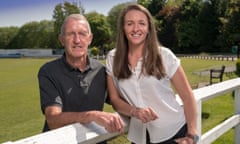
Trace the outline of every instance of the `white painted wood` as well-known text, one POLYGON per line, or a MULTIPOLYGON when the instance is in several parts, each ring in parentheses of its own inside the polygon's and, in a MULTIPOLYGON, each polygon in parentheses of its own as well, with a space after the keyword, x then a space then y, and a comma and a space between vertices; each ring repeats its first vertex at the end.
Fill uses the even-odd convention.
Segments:
POLYGON ((197 101, 197 129, 199 137, 201 137, 202 133, 202 129, 201 131, 202 127, 202 101, 197 101))
POLYGON ((240 123, 240 115, 234 115, 215 127, 210 130, 202 135, 201 137, 201 141, 200 144, 211 144, 213 142, 222 135, 229 130, 235 126, 240 123))
MULTIPOLYGON (((92 122, 92 123, 84 125, 77 123, 53 130, 43 133, 26 138, 14 142, 8 143, 5 144, 93 144, 97 142, 103 141, 117 136, 121 134, 117 133, 108 133, 105 129, 105 128, 99 125, 94 122, 92 122)), ((124 117, 122 117, 126 125, 124 132, 127 132, 128 124, 128 119, 124 117)))
POLYGON ((90 143, 96 143, 90 141, 86 142, 86 141, 91 139, 100 141, 106 139, 119 135, 118 133, 107 133, 105 129, 95 123, 91 123, 87 125, 81 125, 80 123, 77 123, 70 125, 57 129, 47 132, 43 133, 30 137, 14 142, 14 144, 76 144, 81 143, 85 144, 90 143), (100 135, 101 135, 101 137, 97 137, 100 135))
MULTIPOLYGON (((198 131, 200 134, 200 140, 199 144, 209 144, 215 140, 220 136, 231 128, 235 128, 235 144, 240 143, 240 115, 239 117, 240 111, 240 78, 236 78, 219 83, 193 90, 193 92, 196 98, 198 113, 197 124, 198 122, 198 131), (207 132, 201 136, 201 117, 202 102, 224 94, 231 91, 235 91, 235 112, 237 114, 233 116, 217 126, 207 132)), ((50 144, 48 143, 55 144, 93 144, 105 140, 112 138, 119 135, 119 133, 110 133, 106 132, 104 128, 100 126, 95 123, 92 123, 88 125, 82 125, 78 123, 70 125, 64 127, 40 134, 26 138, 13 142, 9 141, 3 144, 50 144)), ((128 128, 128 123, 127 119, 124 119, 126 125, 125 132, 127 132, 128 128)), ((177 99, 181 105, 182 103, 179 98, 177 94, 177 99)))
MULTIPOLYGON (((234 91, 235 89, 235 101, 236 113, 240 114, 240 91, 239 93, 240 85, 240 78, 235 78, 237 79, 233 79, 211 85, 193 90, 194 95, 196 99, 198 112, 197 123, 197 128, 200 138, 202 134, 201 130, 202 118, 201 116, 202 112, 202 102, 205 101, 209 100, 218 96, 220 96, 228 92, 234 91), (236 92, 237 91, 239 92, 236 92)), ((239 125, 235 127, 235 142, 240 142, 240 136, 239 138, 240 132, 240 125, 239 125)), ((181 105, 183 104, 181 100, 178 95, 176 95, 177 99, 177 100, 181 105)), ((209 144, 207 143, 201 143, 203 144, 209 144)), ((199 142, 200 144, 201 142, 201 141, 199 142)))
MULTIPOLYGON (((235 114, 240 114, 240 89, 239 87, 236 91, 235 89, 234 96, 235 110, 235 114)), ((235 144, 240 143, 240 124, 239 124, 235 127, 234 132, 234 136, 235 144)))
POLYGON ((204 101, 214 98, 214 97, 222 95, 228 92, 230 92, 240 87, 240 78, 235 78, 237 79, 233 79, 211 85, 197 89, 193 90, 195 96, 198 102, 199 100, 204 101))
POLYGON ((93 123, 90 124, 85 126, 78 123, 70 125, 64 127, 47 132, 24 139, 14 142, 14 144, 58 144, 75 144, 80 143, 88 139, 90 139, 102 134, 104 134, 106 133, 105 129, 93 123))
MULTIPOLYGON (((201 136, 202 135, 201 130, 201 118, 201 110, 202 102, 205 101, 209 100, 218 96, 220 96, 228 92, 235 91, 233 90, 238 90, 240 87, 240 78, 235 78, 237 79, 233 79, 211 85, 197 89, 193 90, 194 94, 196 98, 198 110, 198 115, 197 122, 198 126, 197 126, 199 134, 201 138, 199 143, 202 144, 211 144, 211 142, 208 143, 205 139, 209 139, 201 136)), ((240 128, 239 123, 238 121, 238 125, 235 129, 235 144, 237 144, 237 142, 240 142, 239 133, 240 135, 240 128)), ((239 103, 239 99, 235 99, 235 106, 240 105, 239 103)), ((216 131, 216 133, 220 132, 220 133, 224 131, 224 129, 220 129, 222 130, 216 131)), ((210 139, 214 137, 214 136, 210 138, 210 139)), ((237 125, 236 123, 235 127, 237 125)), ((230 129, 229 127, 228 131, 230 129)), ((214 140, 216 140, 215 138, 214 140)))

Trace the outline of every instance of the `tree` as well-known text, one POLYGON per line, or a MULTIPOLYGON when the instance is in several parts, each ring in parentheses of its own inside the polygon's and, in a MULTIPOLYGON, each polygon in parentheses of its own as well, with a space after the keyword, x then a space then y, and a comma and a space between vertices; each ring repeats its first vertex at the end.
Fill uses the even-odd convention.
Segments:
POLYGON ((51 43, 51 41, 49 40, 52 35, 53 31, 53 25, 52 21, 48 21, 44 20, 46 21, 36 22, 35 21, 24 24, 19 30, 17 34, 13 40, 9 43, 8 47, 13 49, 32 48, 49 48, 51 43))
POLYGON ((9 45, 10 48, 17 49, 28 48, 32 48, 36 47, 35 38, 36 40, 37 32, 39 32, 39 30, 37 28, 37 22, 30 22, 25 24, 19 29, 19 31, 15 38, 9 45))
POLYGON ((115 43, 117 35, 118 19, 121 12, 126 5, 130 4, 130 2, 127 3, 125 3, 119 4, 111 8, 108 14, 107 20, 110 25, 110 28, 112 32, 112 41, 114 41, 115 43))
POLYGON ((179 18, 179 9, 178 7, 174 7, 166 5, 159 11, 158 15, 155 16, 157 21, 156 25, 158 29, 158 36, 159 40, 162 44, 163 45, 170 48, 174 51, 176 52, 177 50, 177 44, 176 29, 175 25, 179 18))
POLYGON ((144 0, 138 0, 138 3, 142 5, 147 8, 152 15, 152 16, 156 16, 160 13, 159 12, 163 7, 166 3, 167 0, 150 0, 152 1, 144 0))
POLYGON ((79 8, 75 5, 68 2, 63 3, 65 4, 61 4, 61 3, 57 5, 56 6, 53 13, 54 27, 54 40, 53 38, 54 44, 54 48, 60 48, 62 47, 58 39, 58 35, 60 34, 61 26, 65 18, 69 15, 75 13, 80 13, 80 9, 84 9, 83 8, 79 8))
POLYGON ((39 31, 37 37, 36 36, 36 41, 38 41, 38 43, 37 47, 40 48, 53 48, 53 43, 51 39, 53 36, 54 29, 54 25, 53 21, 51 21, 43 20, 42 22, 41 20, 38 26, 39 31))
POLYGON ((88 20, 93 34, 93 40, 91 44, 91 46, 95 46, 101 49, 104 54, 106 53, 106 49, 108 48, 104 47, 105 42, 106 43, 110 43, 111 31, 108 21, 107 23, 107 18, 103 15, 96 12, 91 12, 85 15, 88 20))
POLYGON ((18 27, 4 27, 0 28, 0 38, 1 36, 0 43, 0 49, 7 49, 9 44, 14 38, 17 34, 19 29, 18 27))
POLYGON ((65 17, 62 4, 57 4, 59 5, 56 5, 53 13, 54 29, 53 39, 52 40, 54 44, 53 45, 54 47, 52 48, 61 48, 61 45, 58 39, 58 35, 60 34, 61 26, 63 22, 65 17))
POLYGON ((226 17, 226 21, 224 29, 223 34, 228 40, 229 41, 226 41, 228 48, 232 46, 233 45, 238 45, 239 48, 240 46, 240 13, 240 0, 230 0, 228 10, 227 8, 226 17))
POLYGON ((178 20, 179 11, 178 4, 179 6, 179 1, 176 3, 178 3, 177 6, 175 1, 174 3, 175 5, 171 4, 174 2, 167 0, 150 0, 152 1, 144 0, 138 0, 138 4, 139 3, 148 9, 150 13, 151 13, 155 20, 155 26, 156 24, 158 38, 162 45, 166 46, 172 49, 173 50, 177 49, 176 48, 177 39, 175 33, 175 25, 177 18, 178 20))
POLYGON ((217 6, 217 1, 215 0, 208 0, 210 1, 203 2, 201 7, 200 12, 198 16, 199 22, 199 37, 198 37, 201 44, 200 49, 201 52, 220 52, 220 48, 215 46, 215 44, 217 37, 219 34, 219 28, 221 25, 219 18, 219 16, 217 6))
POLYGON ((177 44, 178 52, 183 53, 198 53, 199 51, 199 44, 200 46, 199 39, 199 22, 198 17, 197 19, 200 9, 199 2, 195 0, 185 0, 180 6, 180 14, 176 24, 175 23, 176 29, 177 44))
POLYGON ((191 17, 187 19, 189 20, 187 21, 181 21, 180 23, 176 24, 176 34, 178 42, 178 52, 185 53, 198 53, 201 51, 199 50, 200 42, 198 37, 199 37, 198 31, 199 33, 199 23, 198 19, 191 17))

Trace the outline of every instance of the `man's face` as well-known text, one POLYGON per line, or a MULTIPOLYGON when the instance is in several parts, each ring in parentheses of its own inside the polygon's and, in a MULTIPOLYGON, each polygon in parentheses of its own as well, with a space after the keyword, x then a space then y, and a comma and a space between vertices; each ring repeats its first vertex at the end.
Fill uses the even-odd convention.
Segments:
POLYGON ((87 55, 87 50, 92 40, 92 35, 89 31, 88 25, 86 21, 82 20, 70 19, 66 22, 64 29, 64 34, 59 37, 61 43, 65 48, 65 52, 67 57, 72 58, 80 58, 87 55))

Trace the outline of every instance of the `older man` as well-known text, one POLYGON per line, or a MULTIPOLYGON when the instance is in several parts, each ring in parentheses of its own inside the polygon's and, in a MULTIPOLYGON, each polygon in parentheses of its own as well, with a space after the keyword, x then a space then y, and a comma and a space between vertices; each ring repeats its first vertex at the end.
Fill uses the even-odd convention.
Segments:
POLYGON ((46 131, 64 126, 70 124, 78 122, 83 124, 91 122, 95 122, 103 127, 110 132, 123 132, 123 122, 119 116, 115 114, 104 112, 102 111, 106 96, 106 74, 104 65, 97 61, 88 57, 87 50, 93 38, 89 24, 85 17, 79 14, 72 14, 66 18, 62 26, 60 35, 59 36, 60 43, 65 47, 65 52, 61 58, 54 60, 43 65, 40 69, 38 75, 40 91, 41 107, 46 119, 43 131, 46 131))

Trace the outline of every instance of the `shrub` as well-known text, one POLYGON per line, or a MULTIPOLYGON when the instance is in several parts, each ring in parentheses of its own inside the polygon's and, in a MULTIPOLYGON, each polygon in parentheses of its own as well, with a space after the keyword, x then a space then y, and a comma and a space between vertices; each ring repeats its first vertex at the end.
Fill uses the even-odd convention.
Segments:
POLYGON ((100 51, 99 50, 97 47, 93 47, 92 49, 91 47, 91 55, 95 56, 99 54, 100 51))

